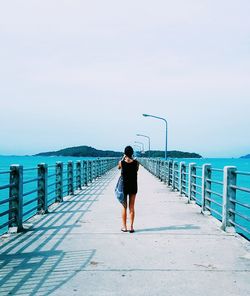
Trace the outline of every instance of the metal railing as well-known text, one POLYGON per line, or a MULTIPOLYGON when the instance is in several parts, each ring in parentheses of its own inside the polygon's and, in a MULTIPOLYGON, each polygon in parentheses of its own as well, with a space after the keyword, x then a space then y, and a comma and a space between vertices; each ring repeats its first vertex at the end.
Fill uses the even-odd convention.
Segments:
POLYGON ((58 162, 54 165, 48 165, 44 163, 39 164, 34 168, 25 168, 21 165, 11 165, 9 170, 0 172, 0 176, 4 176, 4 180, 9 180, 10 183, 0 184, 0 192, 4 197, 0 199, 0 234, 8 232, 10 227, 16 227, 18 232, 24 231, 23 223, 36 214, 43 214, 48 213, 48 207, 55 202, 62 202, 64 197, 70 195, 74 195, 75 191, 80 189, 84 186, 86 186, 118 164, 118 158, 102 158, 104 159, 84 160, 80 160, 76 162, 68 161, 68 163, 58 162))
POLYGON ((177 191, 188 198, 188 203, 194 202, 200 206, 203 214, 210 214, 222 222, 221 228, 225 230, 230 227, 234 227, 235 231, 250 239, 250 187, 239 186, 239 184, 250 184, 250 172, 238 171, 236 167, 230 166, 225 166, 224 169, 213 168, 210 163, 199 166, 194 163, 185 164, 185 162, 180 162, 172 160, 168 160, 144 158, 140 158, 139 161, 146 169, 170 187, 173 191, 177 191), (244 182, 241 180, 238 178, 245 178, 244 182))

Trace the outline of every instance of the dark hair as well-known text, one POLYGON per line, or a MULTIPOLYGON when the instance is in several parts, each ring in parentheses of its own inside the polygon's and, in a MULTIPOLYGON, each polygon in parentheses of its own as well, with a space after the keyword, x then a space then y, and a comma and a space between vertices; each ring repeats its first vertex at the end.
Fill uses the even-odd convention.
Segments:
POLYGON ((134 152, 132 147, 130 146, 126 146, 128 147, 125 147, 124 153, 127 157, 131 158, 132 157, 134 152))

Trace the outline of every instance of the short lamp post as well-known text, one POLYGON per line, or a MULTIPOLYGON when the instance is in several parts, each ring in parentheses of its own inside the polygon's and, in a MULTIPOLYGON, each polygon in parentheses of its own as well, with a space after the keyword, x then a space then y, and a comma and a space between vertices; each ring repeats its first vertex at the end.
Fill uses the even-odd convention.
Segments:
POLYGON ((150 153, 151 155, 150 151, 151 147, 150 149, 150 137, 146 135, 140 134, 136 134, 137 136, 144 137, 148 139, 148 144, 149 154, 149 159, 150 157, 150 153))
POLYGON ((168 130, 168 123, 166 119, 161 117, 156 116, 148 114, 143 114, 144 117, 150 117, 155 118, 161 120, 163 120, 165 122, 166 126, 166 137, 165 152, 165 159, 167 159, 167 146, 168 130))
POLYGON ((143 153, 144 151, 144 143, 143 142, 135 141, 134 141, 134 143, 139 144, 141 145, 142 149, 143 153))

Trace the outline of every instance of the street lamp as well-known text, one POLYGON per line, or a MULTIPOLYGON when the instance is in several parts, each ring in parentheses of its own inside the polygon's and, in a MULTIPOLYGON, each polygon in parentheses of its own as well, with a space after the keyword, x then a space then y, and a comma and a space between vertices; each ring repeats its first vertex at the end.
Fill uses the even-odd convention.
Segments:
POLYGON ((138 136, 144 137, 148 139, 149 145, 148 143, 149 149, 149 159, 150 157, 150 137, 142 134, 135 134, 138 136))
POLYGON ((137 150, 136 152, 136 148, 137 146, 138 152, 142 153, 141 152, 141 146, 137 145, 135 145, 133 146, 135 151, 135 156, 136 154, 137 150), (138 149, 138 148, 139 148, 140 149, 138 149))
POLYGON ((132 146, 136 149, 137 146, 137 150, 139 148, 140 153, 141 151, 141 146, 137 145, 132 146))
POLYGON ((142 142, 134 141, 134 143, 141 144, 142 146, 142 150, 144 153, 144 143, 142 142))
POLYGON ((165 159, 167 159, 167 146, 168 130, 168 124, 166 119, 161 117, 156 116, 147 114, 141 114, 145 117, 150 117, 155 118, 161 120, 163 120, 165 122, 166 126, 166 137, 165 152, 165 159))

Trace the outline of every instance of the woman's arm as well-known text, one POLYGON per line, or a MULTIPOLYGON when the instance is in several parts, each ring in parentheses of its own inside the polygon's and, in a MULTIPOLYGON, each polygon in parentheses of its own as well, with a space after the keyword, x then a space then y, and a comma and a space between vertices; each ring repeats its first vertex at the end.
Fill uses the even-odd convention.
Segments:
POLYGON ((119 160, 118 166, 118 169, 122 169, 122 163, 121 162, 125 159, 125 155, 124 154, 122 158, 120 162, 119 160))

